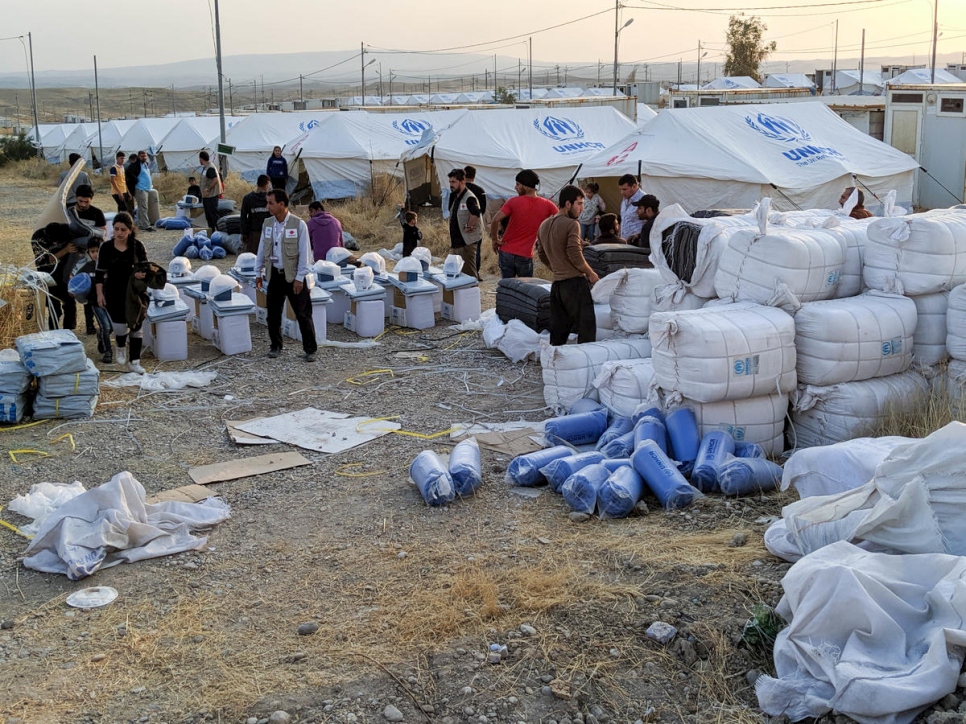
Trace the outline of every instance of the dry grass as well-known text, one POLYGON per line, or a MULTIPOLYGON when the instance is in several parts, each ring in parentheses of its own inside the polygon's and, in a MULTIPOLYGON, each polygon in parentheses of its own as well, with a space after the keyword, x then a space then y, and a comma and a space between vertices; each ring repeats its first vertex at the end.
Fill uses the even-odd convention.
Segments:
MULTIPOLYGON (((966 411, 962 394, 960 392, 958 404, 954 404, 954 400, 949 394, 943 381, 934 386, 930 393, 924 397, 915 413, 910 414, 896 408, 888 410, 886 415, 868 434, 873 437, 890 436, 900 436, 916 438, 922 438, 943 427, 950 422, 961 418, 957 412, 966 411)), ((941 373, 944 379, 946 373, 941 373)))

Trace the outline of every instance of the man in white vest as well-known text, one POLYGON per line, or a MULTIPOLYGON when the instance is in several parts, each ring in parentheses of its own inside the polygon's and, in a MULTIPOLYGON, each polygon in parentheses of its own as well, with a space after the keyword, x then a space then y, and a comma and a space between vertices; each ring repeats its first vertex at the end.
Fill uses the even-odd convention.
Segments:
POLYGON ((477 250, 482 239, 482 212, 477 198, 467 186, 464 169, 452 169, 448 175, 450 190, 449 225, 452 253, 461 256, 464 262, 462 272, 479 280, 477 264, 477 250))
POLYGON ((270 343, 269 358, 277 358, 281 353, 283 342, 281 325, 284 303, 287 298, 295 314, 302 337, 304 359, 308 362, 315 362, 317 346, 313 320, 310 291, 304 282, 312 258, 309 234, 306 223, 288 211, 289 198, 285 191, 277 189, 267 193, 267 207, 271 216, 263 222, 260 242, 256 258, 256 287, 260 292, 263 288, 263 280, 268 282, 266 306, 270 343))

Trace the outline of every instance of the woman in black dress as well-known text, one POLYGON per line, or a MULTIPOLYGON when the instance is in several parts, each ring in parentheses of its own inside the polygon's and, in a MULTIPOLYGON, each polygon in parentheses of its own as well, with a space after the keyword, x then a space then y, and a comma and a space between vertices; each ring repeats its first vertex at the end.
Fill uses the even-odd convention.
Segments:
POLYGON ((130 335, 130 355, 128 365, 130 372, 145 373, 139 362, 143 337, 141 327, 129 330, 126 319, 126 302, 128 286, 132 273, 142 279, 145 272, 132 272, 135 263, 147 261, 146 248, 135 236, 136 227, 130 214, 122 212, 116 214, 113 224, 114 238, 101 245, 95 273, 97 304, 107 310, 112 322, 117 345, 116 361, 123 365, 127 359, 126 346, 130 335))

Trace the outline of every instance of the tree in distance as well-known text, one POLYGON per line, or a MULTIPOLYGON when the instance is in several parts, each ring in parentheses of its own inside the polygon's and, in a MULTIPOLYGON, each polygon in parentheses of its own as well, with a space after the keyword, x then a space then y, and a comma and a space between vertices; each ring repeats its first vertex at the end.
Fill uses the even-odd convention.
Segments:
POLYGON ((762 79, 759 69, 762 62, 777 49, 776 41, 764 42, 762 38, 767 27, 758 16, 747 17, 742 13, 730 17, 726 38, 728 47, 724 68, 724 76, 750 76, 760 83, 762 79))
POLYGON ((494 95, 494 102, 498 104, 513 105, 517 100, 516 95, 505 87, 501 86, 496 88, 494 95))

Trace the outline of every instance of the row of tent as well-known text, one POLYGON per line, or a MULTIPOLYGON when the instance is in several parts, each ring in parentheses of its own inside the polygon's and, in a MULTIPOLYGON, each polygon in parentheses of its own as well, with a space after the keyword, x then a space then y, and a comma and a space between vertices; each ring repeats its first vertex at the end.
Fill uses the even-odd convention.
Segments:
MULTIPOLYGON (((961 79, 946 70, 936 68, 934 80, 931 69, 926 67, 910 69, 897 76, 887 79, 877 70, 852 70, 844 69, 836 71, 836 88, 844 90, 860 83, 882 91, 888 86, 963 83, 961 79)), ((805 74, 785 74, 768 74, 762 83, 748 76, 727 76, 719 77, 701 86, 700 90, 731 90, 765 88, 798 88, 815 89, 815 83, 805 74)), ((698 90, 697 85, 680 86, 680 90, 698 90)))
MULTIPOLYGON (((364 101, 362 96, 353 96, 345 100, 345 105, 354 106, 411 106, 434 105, 463 105, 486 104, 495 102, 494 90, 470 91, 455 93, 420 94, 404 95, 366 95, 364 101)), ((555 88, 534 88, 531 93, 530 88, 510 89, 517 101, 548 100, 605 97, 626 97, 622 93, 606 88, 555 87, 555 88)))
MULTIPOLYGON (((636 123, 609 106, 552 109, 412 110, 402 113, 327 111, 256 114, 233 120, 225 142, 234 149, 228 160, 229 168, 253 184, 277 144, 290 164, 290 188, 309 186, 317 199, 351 198, 368 191, 376 175, 386 174, 403 181, 412 195, 428 190, 430 197, 447 198, 447 172, 470 163, 478 168, 478 181, 493 197, 512 197, 516 173, 522 168, 535 169, 542 179, 540 194, 550 197, 575 178, 600 181, 605 199, 616 192, 616 179, 627 172, 641 177, 643 186, 665 202, 678 202, 690 211, 702 208, 750 208, 761 196, 775 196, 776 207, 834 208, 843 186, 861 183, 874 192, 896 189, 899 203, 911 203, 916 162, 905 154, 855 129, 819 102, 726 106, 650 111, 636 123)), ((155 148, 160 166, 193 170, 199 149, 213 147, 212 136, 217 137, 218 118, 142 119, 118 137, 117 146, 126 151, 155 148), (163 133, 153 122, 167 120, 186 130, 201 122, 208 130, 195 130, 182 145, 174 143, 174 127, 163 133)), ((102 126, 106 155, 109 144, 102 126)))

